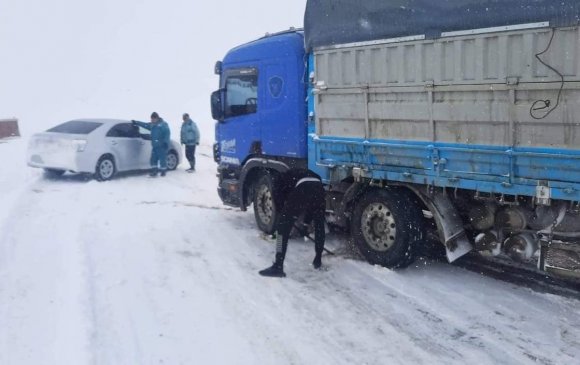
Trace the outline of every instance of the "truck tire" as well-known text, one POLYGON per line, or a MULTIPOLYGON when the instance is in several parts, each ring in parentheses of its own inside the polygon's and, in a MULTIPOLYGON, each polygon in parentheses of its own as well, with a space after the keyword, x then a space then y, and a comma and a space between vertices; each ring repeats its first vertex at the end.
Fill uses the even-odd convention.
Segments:
POLYGON ((276 175, 269 173, 267 173, 260 177, 254 188, 253 201, 255 220, 260 230, 267 234, 273 234, 276 229, 276 225, 279 214, 279 203, 278 203, 276 187, 278 182, 276 175))
POLYGON ((423 237, 425 225, 422 211, 413 195, 406 190, 389 188, 369 190, 356 204, 351 223, 351 234, 354 242, 360 252, 370 264, 379 265, 390 268, 399 268, 406 267, 414 261, 417 245, 423 237))

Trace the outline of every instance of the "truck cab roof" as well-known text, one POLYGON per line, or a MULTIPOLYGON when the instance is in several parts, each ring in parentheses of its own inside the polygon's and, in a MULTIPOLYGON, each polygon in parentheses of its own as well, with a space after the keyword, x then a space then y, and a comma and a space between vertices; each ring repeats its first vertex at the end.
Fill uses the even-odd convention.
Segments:
POLYGON ((267 35, 263 37, 231 49, 225 57, 223 62, 225 66, 247 62, 253 60, 264 59, 266 55, 284 54, 288 55, 295 54, 304 54, 304 32, 298 29, 294 30, 290 30, 267 35))

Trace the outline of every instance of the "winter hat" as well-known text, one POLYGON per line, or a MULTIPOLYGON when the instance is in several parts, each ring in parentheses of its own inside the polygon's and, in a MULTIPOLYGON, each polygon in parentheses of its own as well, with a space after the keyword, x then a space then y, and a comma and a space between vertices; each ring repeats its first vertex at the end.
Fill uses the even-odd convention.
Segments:
POLYGON ((159 116, 157 112, 153 112, 151 115, 151 118, 157 118, 155 119, 159 118, 159 116))

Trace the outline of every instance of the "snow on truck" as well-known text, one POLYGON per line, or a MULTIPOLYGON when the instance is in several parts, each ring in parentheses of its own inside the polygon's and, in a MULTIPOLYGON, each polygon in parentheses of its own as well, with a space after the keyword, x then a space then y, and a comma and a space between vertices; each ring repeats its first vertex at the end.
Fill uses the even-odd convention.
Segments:
POLYGON ((580 1, 576 0, 449 0, 441 3, 428 0, 308 0, 306 9, 304 29, 271 34, 233 49, 215 67, 221 84, 211 98, 213 118, 217 120, 214 152, 219 174, 219 195, 225 204, 246 210, 252 203, 258 228, 271 234, 279 211, 279 185, 284 172, 296 167, 307 167, 321 176, 327 190, 327 222, 349 229, 353 241, 369 263, 398 268, 410 264, 427 236, 426 229, 435 228, 451 262, 473 250, 522 262, 536 263, 540 269, 571 277, 580 277, 580 1))

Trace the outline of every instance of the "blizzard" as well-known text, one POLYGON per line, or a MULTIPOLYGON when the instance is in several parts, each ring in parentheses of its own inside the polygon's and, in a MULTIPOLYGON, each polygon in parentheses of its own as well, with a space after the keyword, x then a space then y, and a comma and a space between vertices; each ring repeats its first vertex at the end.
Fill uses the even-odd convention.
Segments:
POLYGON ((216 192, 216 168, 209 145, 201 145, 198 154, 198 173, 186 174, 184 165, 164 178, 151 179, 143 173, 126 174, 104 184, 72 174, 51 181, 25 164, 27 138, 0 142, 0 364, 467 364, 580 364, 580 309, 578 299, 538 292, 444 263, 424 260, 407 269, 394 271, 370 265, 348 253, 347 238, 338 234, 330 235, 326 246, 338 255, 322 257, 325 270, 315 271, 310 264, 314 255, 313 244, 297 238, 291 240, 285 267, 287 279, 261 278, 256 272, 272 264, 274 243, 262 236, 255 226, 253 213, 223 207, 216 192))

